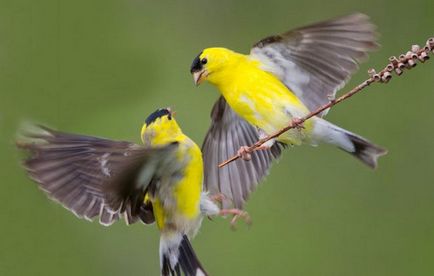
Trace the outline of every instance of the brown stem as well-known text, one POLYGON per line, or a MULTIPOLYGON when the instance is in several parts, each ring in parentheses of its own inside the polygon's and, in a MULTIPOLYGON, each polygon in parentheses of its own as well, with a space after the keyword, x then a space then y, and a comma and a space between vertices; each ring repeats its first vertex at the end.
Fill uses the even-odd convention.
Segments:
MULTIPOLYGON (((372 83, 376 82, 383 83, 389 82, 392 77, 392 72, 395 72, 397 76, 401 75, 405 69, 410 69, 417 65, 418 60, 422 63, 429 59, 429 54, 434 52, 434 37, 428 39, 425 46, 421 47, 417 45, 413 45, 410 51, 397 57, 393 56, 389 58, 389 64, 377 74, 373 68, 368 70, 370 77, 360 84, 348 92, 336 99, 331 101, 308 114, 296 121, 292 121, 284 128, 264 138, 257 141, 257 142, 250 146, 248 150, 252 152, 258 147, 270 140, 279 136, 283 133, 291 129, 302 126, 305 121, 315 116, 352 96, 361 91, 372 83)), ((220 168, 240 158, 238 155, 234 155, 233 157, 218 165, 220 168)))

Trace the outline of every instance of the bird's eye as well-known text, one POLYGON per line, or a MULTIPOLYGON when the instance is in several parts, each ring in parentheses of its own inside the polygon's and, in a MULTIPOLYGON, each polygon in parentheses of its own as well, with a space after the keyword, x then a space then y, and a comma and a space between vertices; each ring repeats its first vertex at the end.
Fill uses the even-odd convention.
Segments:
POLYGON ((202 58, 204 59, 201 59, 201 64, 206 64, 207 63, 207 59, 206 58, 202 58))

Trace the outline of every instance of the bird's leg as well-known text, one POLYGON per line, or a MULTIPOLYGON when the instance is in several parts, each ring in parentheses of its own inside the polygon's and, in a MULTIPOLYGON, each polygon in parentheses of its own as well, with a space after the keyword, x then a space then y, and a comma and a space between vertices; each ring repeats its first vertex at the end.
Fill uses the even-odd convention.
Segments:
POLYGON ((235 230, 235 226, 236 222, 239 218, 243 219, 246 223, 246 224, 250 225, 251 223, 251 219, 248 213, 245 211, 238 209, 233 208, 231 209, 224 209, 220 210, 219 214, 220 216, 233 215, 233 217, 231 221, 231 228, 235 230))
POLYGON ((233 215, 233 218, 231 220, 231 228, 235 228, 236 221, 240 218, 244 220, 247 224, 251 224, 251 220, 249 214, 245 211, 238 209, 234 208, 228 209, 221 209, 213 202, 221 202, 227 198, 224 194, 220 193, 214 194, 216 195, 208 196, 205 192, 203 197, 202 195, 200 206, 202 214, 206 216, 211 220, 213 216, 222 216, 233 215))

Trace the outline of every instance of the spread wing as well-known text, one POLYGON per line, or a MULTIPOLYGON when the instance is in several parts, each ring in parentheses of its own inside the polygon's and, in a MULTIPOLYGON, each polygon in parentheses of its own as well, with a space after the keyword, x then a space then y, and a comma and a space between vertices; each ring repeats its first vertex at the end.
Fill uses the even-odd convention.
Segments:
POLYGON ((263 69, 275 75, 291 90, 297 95, 308 108, 312 111, 325 104, 335 97, 336 91, 343 87, 350 77, 358 68, 358 63, 368 57, 368 52, 377 48, 375 26, 365 14, 356 13, 292 30, 282 34, 268 37, 255 44, 250 53, 251 57, 260 61, 263 69))
POLYGON ((225 208, 233 204, 236 208, 242 208, 250 193, 254 190, 257 185, 267 174, 273 160, 279 157, 281 153, 282 145, 275 143, 271 149, 266 151, 260 151, 252 153, 252 160, 247 162, 240 160, 231 163, 222 168, 218 168, 218 164, 233 156, 241 146, 250 145, 254 143, 260 138, 257 129, 241 118, 230 108, 223 97, 220 97, 213 107, 211 114, 212 122, 204 141, 202 148, 204 160, 204 181, 206 189, 212 194, 218 193, 222 193, 225 197, 222 204, 225 208))
POLYGON ((91 220, 98 216, 101 224, 110 225, 124 215, 127 223, 132 223, 140 219, 146 223, 151 223, 154 219, 151 206, 144 203, 144 195, 151 182, 158 178, 159 168, 170 155, 176 145, 170 145, 165 147, 152 149, 142 147, 132 143, 60 132, 42 126, 37 131, 26 135, 25 140, 17 143, 18 147, 28 150, 31 154, 23 163, 30 177, 38 183, 40 188, 48 194, 50 198, 60 203, 79 217, 91 220))

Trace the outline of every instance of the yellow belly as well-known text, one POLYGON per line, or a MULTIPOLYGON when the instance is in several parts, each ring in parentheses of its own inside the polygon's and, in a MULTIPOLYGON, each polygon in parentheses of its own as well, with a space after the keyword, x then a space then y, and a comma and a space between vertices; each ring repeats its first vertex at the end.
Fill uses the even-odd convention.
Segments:
POLYGON ((154 198, 150 199, 152 203, 155 218, 157 225, 160 230, 164 230, 166 226, 175 227, 179 230, 184 231, 190 231, 189 227, 194 228, 194 223, 189 223, 196 221, 200 214, 200 199, 202 190, 203 170, 203 162, 201 152, 198 146, 187 138, 179 143, 187 143, 189 145, 181 144, 177 156, 180 163, 185 163, 185 167, 180 178, 174 177, 174 181, 171 185, 170 194, 163 198, 154 198), (164 204, 169 201, 172 204, 164 204))
MULTIPOLYGON (((189 148, 187 153, 191 159, 190 160, 184 171, 184 176, 176 185, 174 189, 174 195, 177 200, 177 209, 179 213, 186 217, 190 219, 194 219, 199 215, 200 211, 200 200, 202 188, 203 174, 203 164, 202 155, 200 149, 195 143, 191 148, 189 148)), ((184 156, 180 156, 180 158, 184 158, 184 156)), ((184 155, 181 152, 180 155, 184 155)))
MULTIPOLYGON (((224 82, 218 87, 226 100, 233 110, 247 121, 263 130, 269 135, 288 125, 293 117, 301 117, 310 112, 303 103, 279 80, 271 74, 264 71, 253 65, 247 65, 245 66, 239 66, 233 74, 233 80, 229 82, 224 82)), ((300 144, 308 135, 313 127, 309 121, 305 123, 305 130, 290 130, 278 138, 279 141, 292 144, 300 144)))

